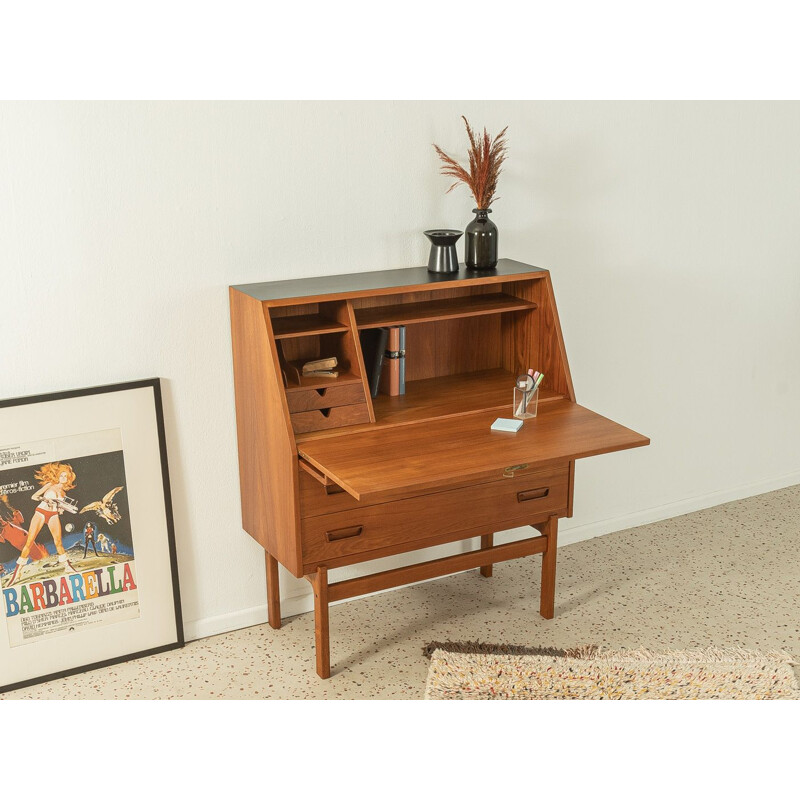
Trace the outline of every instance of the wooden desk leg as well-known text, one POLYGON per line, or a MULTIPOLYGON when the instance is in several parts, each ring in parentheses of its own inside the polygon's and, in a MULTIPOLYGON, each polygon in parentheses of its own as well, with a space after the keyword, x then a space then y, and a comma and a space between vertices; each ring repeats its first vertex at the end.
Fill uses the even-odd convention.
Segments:
MULTIPOLYGON (((481 536, 481 549, 491 548, 493 545, 493 534, 489 534, 481 536)), ((492 577, 493 571, 493 565, 486 565, 481 567, 480 568, 480 574, 484 577, 492 577)))
POLYGON ((554 516, 548 519, 545 524, 535 526, 547 539, 547 547, 542 557, 542 573, 540 607, 540 615, 546 619, 552 619, 554 615, 554 608, 556 573, 557 538, 558 518, 554 516))
POLYGON ((280 629, 281 625, 280 593, 279 584, 278 561, 266 551, 266 575, 267 587, 268 621, 270 626, 275 629, 280 629))
POLYGON ((327 567, 322 566, 317 568, 316 573, 310 578, 313 587, 314 601, 316 657, 316 668, 318 675, 325 680, 330 677, 329 615, 327 567))

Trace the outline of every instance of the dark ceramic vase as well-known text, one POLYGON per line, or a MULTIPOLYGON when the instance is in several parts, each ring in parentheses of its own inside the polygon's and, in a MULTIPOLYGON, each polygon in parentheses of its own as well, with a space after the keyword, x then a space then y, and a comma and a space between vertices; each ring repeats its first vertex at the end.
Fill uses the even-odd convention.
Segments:
POLYGON ((467 225, 465 233, 465 263, 467 268, 482 270, 494 269, 498 262, 498 228, 488 217, 492 210, 488 209, 472 209, 477 217, 467 225))
POLYGON ((428 272, 445 274, 458 272, 459 268, 456 247, 457 240, 462 236, 462 232, 458 230, 445 230, 439 229, 426 231, 424 233, 431 243, 431 248, 428 266, 428 272))

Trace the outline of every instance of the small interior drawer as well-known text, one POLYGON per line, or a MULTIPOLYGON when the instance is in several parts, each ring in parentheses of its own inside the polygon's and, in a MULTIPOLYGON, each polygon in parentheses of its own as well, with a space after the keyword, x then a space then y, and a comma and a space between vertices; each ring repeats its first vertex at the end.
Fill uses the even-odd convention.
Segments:
POLYGON ((362 383, 353 383, 344 385, 288 391, 286 394, 289 411, 292 413, 362 403, 366 402, 362 383))
POLYGON ((319 409, 289 414, 295 434, 364 423, 369 422, 369 413, 366 403, 347 405, 319 409))

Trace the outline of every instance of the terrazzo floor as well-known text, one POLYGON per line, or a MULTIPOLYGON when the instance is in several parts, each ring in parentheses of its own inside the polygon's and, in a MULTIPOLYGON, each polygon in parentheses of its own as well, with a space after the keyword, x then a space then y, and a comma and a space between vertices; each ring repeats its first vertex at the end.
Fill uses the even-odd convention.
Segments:
POLYGON ((2 699, 422 699, 428 665, 421 648, 431 640, 480 640, 485 642, 563 647, 590 643, 622 648, 744 647, 758 649, 785 649, 800 660, 800 485, 560 548, 555 619, 547 621, 538 616, 540 557, 495 565, 492 579, 482 578, 476 570, 330 607, 332 678, 320 681, 314 670, 314 623, 312 613, 285 619, 281 631, 262 625, 189 643, 186 648, 4 694, 2 699))

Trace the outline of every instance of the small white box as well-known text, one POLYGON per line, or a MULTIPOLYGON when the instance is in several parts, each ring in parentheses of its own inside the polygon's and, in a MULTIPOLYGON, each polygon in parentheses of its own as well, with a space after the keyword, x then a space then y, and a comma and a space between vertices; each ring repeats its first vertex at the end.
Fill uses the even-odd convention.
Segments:
POLYGON ((522 427, 523 421, 519 419, 497 418, 491 426, 491 430, 515 433, 522 427))

